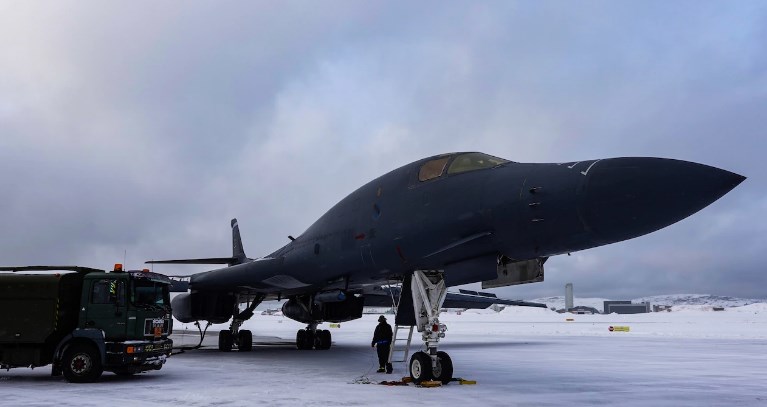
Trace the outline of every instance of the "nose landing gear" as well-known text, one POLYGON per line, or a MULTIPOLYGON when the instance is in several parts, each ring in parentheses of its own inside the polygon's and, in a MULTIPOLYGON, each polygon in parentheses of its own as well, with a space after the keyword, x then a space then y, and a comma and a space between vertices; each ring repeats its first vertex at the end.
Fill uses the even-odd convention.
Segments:
POLYGON ((446 326, 439 321, 440 309, 445 300, 447 293, 443 272, 439 271, 424 271, 416 270, 412 279, 412 288, 413 304, 415 313, 417 330, 422 333, 422 337, 428 351, 420 351, 413 354, 409 364, 410 376, 415 383, 431 380, 437 380, 445 384, 451 381, 453 373, 453 362, 447 353, 437 350, 440 339, 445 337, 446 326))

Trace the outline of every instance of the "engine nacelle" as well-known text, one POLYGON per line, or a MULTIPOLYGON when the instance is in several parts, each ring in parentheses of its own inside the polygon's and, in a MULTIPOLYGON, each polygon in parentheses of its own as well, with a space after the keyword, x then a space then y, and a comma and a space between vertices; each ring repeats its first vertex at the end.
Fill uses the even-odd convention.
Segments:
POLYGON ((312 322, 314 313, 312 308, 307 309, 307 302, 298 300, 297 298, 292 298, 284 303, 282 307, 282 311, 283 315, 287 317, 296 321, 304 323, 308 323, 312 322))
POLYGON ((283 315, 299 322, 309 324, 309 323, 325 321, 330 322, 343 322, 356 319, 361 318, 364 305, 364 298, 349 295, 342 301, 318 303, 313 302, 310 296, 304 296, 292 298, 283 304, 282 309, 283 315))
POLYGON ((203 320, 213 323, 225 323, 232 317, 235 304, 235 299, 233 295, 229 294, 198 292, 184 293, 176 295, 171 302, 173 316, 179 321, 183 323, 188 323, 196 321, 203 320))

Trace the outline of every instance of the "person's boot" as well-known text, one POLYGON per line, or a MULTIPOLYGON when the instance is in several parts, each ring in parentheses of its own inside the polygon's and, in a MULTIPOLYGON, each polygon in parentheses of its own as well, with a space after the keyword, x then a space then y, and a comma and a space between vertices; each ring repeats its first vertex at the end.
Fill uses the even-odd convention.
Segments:
POLYGON ((391 374, 393 371, 393 367, 391 363, 387 363, 386 368, 386 372, 387 374, 391 374))
POLYGON ((383 367, 379 367, 377 371, 377 373, 381 373, 385 372, 385 368, 383 367))

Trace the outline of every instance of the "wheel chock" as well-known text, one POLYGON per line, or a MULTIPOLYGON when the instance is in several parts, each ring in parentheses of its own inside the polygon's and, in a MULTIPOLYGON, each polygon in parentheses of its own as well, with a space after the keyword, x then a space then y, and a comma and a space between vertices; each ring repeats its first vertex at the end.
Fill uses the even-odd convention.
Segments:
POLYGON ((459 377, 457 378, 452 378, 451 381, 453 382, 457 382, 461 385, 474 385, 478 383, 474 380, 470 380, 459 377))
POLYGON ((442 382, 440 381, 429 380, 427 381, 423 381, 418 385, 421 387, 433 388, 434 387, 440 387, 442 386, 442 382))
POLYGON ((411 377, 409 376, 406 376, 402 377, 401 381, 405 383, 411 383, 413 381, 411 377))

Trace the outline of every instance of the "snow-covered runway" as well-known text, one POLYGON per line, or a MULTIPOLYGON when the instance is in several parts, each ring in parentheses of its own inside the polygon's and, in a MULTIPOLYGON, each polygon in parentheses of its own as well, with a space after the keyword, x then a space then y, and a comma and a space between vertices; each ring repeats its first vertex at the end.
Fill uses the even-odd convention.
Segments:
MULTIPOLYGON (((141 404, 198 406, 217 405, 258 405, 281 406, 314 405, 413 405, 428 400, 442 405, 523 406, 600 405, 683 406, 767 406, 767 309, 764 304, 755 304, 736 311, 716 312, 693 311, 626 316, 606 315, 563 315, 540 309, 510 309, 499 314, 482 312, 444 315, 449 331, 441 349, 450 353, 456 367, 454 376, 478 381, 476 385, 451 384, 440 388, 393 387, 371 384, 352 384, 363 375, 375 382, 398 379, 407 374, 405 364, 395 364, 395 374, 377 374, 375 352, 369 345, 377 315, 368 315, 332 330, 334 346, 328 351, 299 351, 289 344, 301 325, 279 316, 256 316, 244 326, 254 331, 256 345, 251 353, 220 353, 211 346, 173 356, 162 370, 125 379, 106 372, 101 383, 77 385, 49 376, 50 368, 13 370, 0 372, 0 398, 4 405, 47 405, 116 406, 141 404), (630 325, 631 332, 608 332, 609 325, 630 325)), ((182 335, 185 325, 176 326, 176 344, 191 345, 195 338, 182 335)), ((215 344, 216 332, 210 332, 206 344, 215 344)))

